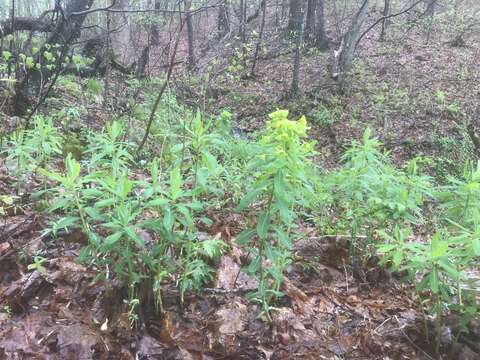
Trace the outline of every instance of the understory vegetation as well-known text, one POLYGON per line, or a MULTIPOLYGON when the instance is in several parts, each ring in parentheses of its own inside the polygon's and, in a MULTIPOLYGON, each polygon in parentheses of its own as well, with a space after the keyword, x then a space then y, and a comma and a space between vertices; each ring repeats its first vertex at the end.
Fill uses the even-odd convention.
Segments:
POLYGON ((480 358, 480 139, 479 73, 480 7, 477 0, 193 0, 13 0, 0 2, 0 359, 32 359, 217 360, 364 359, 475 360, 480 358))
MULTIPOLYGON (((309 126, 307 118, 290 119, 287 110, 277 110, 270 114, 263 129, 247 138, 235 135, 231 130, 231 114, 226 110, 217 115, 191 111, 177 104, 170 93, 163 101, 170 114, 157 113, 153 125, 151 147, 139 152, 135 133, 129 133, 134 121, 142 121, 144 103, 134 109, 139 118, 114 119, 97 131, 83 127, 74 135, 64 129, 74 126, 76 109, 34 117, 32 130, 19 129, 3 136, 1 152, 7 168, 17 178, 16 195, 2 195, 2 212, 21 207, 32 181, 37 184, 31 196, 37 209, 47 214, 50 221, 43 234, 62 241, 61 233, 80 232, 86 241, 77 259, 97 270, 97 280, 114 279, 124 297, 131 326, 136 326, 143 306, 153 306, 162 313, 162 285, 172 282, 178 287, 180 302, 184 301, 185 294, 211 287, 215 274, 215 265, 222 254, 238 247, 246 254, 241 271, 254 278, 256 286, 248 290, 248 299, 260 305, 259 317, 269 322, 282 295, 283 274, 294 260, 293 251, 295 242, 304 236, 302 230, 306 224, 314 225, 322 236, 348 236, 348 264, 354 267, 369 264, 388 269, 414 286, 418 306, 424 311, 425 323, 433 315, 436 325, 432 338, 440 336, 444 318, 451 313, 459 315, 464 330, 471 319, 478 316, 475 284, 471 282, 468 270, 478 266, 480 251, 480 164, 465 163, 463 177, 449 177, 443 185, 425 173, 424 158, 416 157, 401 167, 394 165, 373 132, 367 127, 360 142, 354 141, 342 157, 341 166, 333 170, 321 169, 313 159, 317 154, 314 141, 309 140, 309 126), (210 215, 221 209, 229 209, 241 215, 241 228, 233 243, 226 243, 219 235, 210 236, 205 231, 214 222, 210 215)), ((30 270, 44 271, 42 254, 31 254, 30 270)))

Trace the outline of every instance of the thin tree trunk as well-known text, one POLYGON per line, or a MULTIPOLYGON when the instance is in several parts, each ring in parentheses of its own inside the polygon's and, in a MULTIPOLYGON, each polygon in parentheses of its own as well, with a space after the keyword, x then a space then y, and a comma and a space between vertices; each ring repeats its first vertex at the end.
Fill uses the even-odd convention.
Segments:
POLYGON ((219 6, 218 13, 217 28, 219 37, 223 36, 230 31, 229 15, 228 10, 228 5, 227 0, 223 0, 225 1, 219 6))
MULTIPOLYGON (((152 38, 151 43, 153 46, 158 46, 160 43, 160 36, 158 27, 156 24, 152 24, 151 29, 151 34, 152 38)), ((160 8, 160 1, 155 1, 154 8, 157 10, 161 9, 160 8)))
POLYGON ((187 58, 188 68, 191 70, 195 68, 196 64, 195 52, 194 43, 194 29, 191 12, 190 13, 191 7, 191 0, 187 0, 186 2, 185 0, 186 20, 187 29, 188 45, 188 60, 187 58))
POLYGON ((240 3, 240 27, 239 32, 240 30, 241 49, 242 57, 241 61, 245 70, 246 66, 246 15, 246 0, 241 0, 240 3))
POLYGON ((143 148, 147 140, 150 133, 151 126, 155 117, 155 114, 158 108, 161 99, 169 83, 172 74, 179 43, 180 41, 181 35, 185 21, 180 17, 180 24, 176 39, 173 48, 168 70, 165 81, 162 85, 152 108, 144 135, 137 149, 137 154, 139 154, 143 148))
POLYGON ((316 31, 315 38, 316 46, 321 50, 328 48, 328 41, 325 29, 324 3, 324 0, 317 0, 316 11, 316 31))
POLYGON ((254 77, 255 73, 255 69, 257 62, 260 47, 262 43, 264 32, 265 22, 266 16, 267 0, 264 0, 263 2, 262 17, 260 31, 258 41, 256 45, 255 51, 253 59, 251 71, 250 76, 254 77))
POLYGON ((308 0, 307 5, 306 21, 305 32, 305 37, 309 39, 310 40, 315 39, 315 27, 317 0, 308 0))
POLYGON ((286 14, 286 10, 288 7, 288 0, 282 0, 281 9, 281 20, 283 21, 285 18, 286 14))
POLYGON ((427 2, 427 6, 425 12, 425 16, 428 17, 428 25, 426 41, 427 45, 430 41, 430 39, 432 34, 433 22, 433 18, 435 14, 435 9, 437 0, 425 0, 429 2, 427 2))
POLYGON ((244 1, 246 0, 240 0, 240 2, 239 7, 240 5, 239 12, 239 35, 242 40, 242 45, 244 41, 244 34, 245 36, 244 27, 244 21, 245 23, 244 16, 244 1))
MULTIPOLYGON (((127 14, 125 13, 119 12, 113 14, 111 18, 111 28, 116 30, 111 35, 112 49, 113 53, 117 56, 120 61, 125 64, 131 64, 137 60, 137 55, 133 46, 131 45, 134 43, 131 30, 131 23, 127 14)), ((129 10, 129 0, 117 0, 114 6, 114 10, 129 10)))
POLYGON ((112 56, 112 48, 110 32, 111 26, 111 14, 107 12, 106 17, 107 17, 106 24, 106 28, 107 44, 104 55, 106 59, 106 67, 104 79, 104 92, 103 97, 104 95, 103 103, 104 109, 108 105, 109 93, 110 84, 111 62, 110 60, 112 56))
POLYGON ((391 12, 391 5, 390 0, 384 0, 384 5, 383 14, 384 18, 382 22, 382 27, 380 37, 380 41, 384 41, 385 39, 387 29, 390 23, 390 21, 388 18, 391 12))
POLYGON ((433 16, 435 13, 435 11, 437 0, 426 0, 426 5, 425 16, 433 16))
POLYGON ((292 81, 289 96, 292 98, 297 97, 300 91, 299 86, 300 63, 301 51, 303 45, 304 31, 304 17, 305 9, 304 11, 305 4, 303 1, 299 1, 299 5, 297 14, 296 23, 297 28, 296 28, 294 33, 295 37, 295 46, 294 61, 292 81))
POLYGON ((360 35, 360 30, 366 16, 369 5, 369 0, 364 0, 360 8, 354 17, 348 31, 343 37, 339 49, 334 52, 334 61, 332 65, 332 78, 340 80, 338 81, 343 88, 345 74, 350 70, 352 63, 358 39, 360 35))
POLYGON ((298 29, 300 28, 300 24, 303 20, 303 13, 304 11, 302 3, 305 0, 290 0, 289 10, 289 14, 288 31, 294 32, 299 30, 298 29))

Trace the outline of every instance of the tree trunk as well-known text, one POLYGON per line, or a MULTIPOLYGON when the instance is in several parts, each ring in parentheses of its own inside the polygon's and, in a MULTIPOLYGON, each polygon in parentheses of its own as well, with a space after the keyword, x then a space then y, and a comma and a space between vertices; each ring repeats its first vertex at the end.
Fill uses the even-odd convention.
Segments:
POLYGON ((426 4, 425 16, 429 18, 427 27, 428 25, 426 40, 427 45, 430 41, 430 39, 432 34, 433 22, 433 18, 435 13, 435 9, 437 0, 425 0, 426 4))
POLYGON ((186 21, 187 29, 188 51, 188 56, 187 63, 190 70, 194 69, 196 65, 195 51, 194 44, 194 29, 191 12, 190 13, 191 7, 191 0, 185 0, 186 21))
POLYGON ((246 60, 247 62, 246 55, 246 4, 246 0, 240 0, 240 11, 239 28, 239 32, 241 43, 241 52, 242 56, 241 60, 244 70, 246 67, 246 60))
POLYGON ((317 0, 308 0, 307 6, 306 21, 305 32, 305 36, 310 40, 315 39, 315 26, 316 14, 317 0))
POLYGON ((369 0, 364 0, 362 5, 354 17, 348 31, 343 37, 339 49, 334 52, 334 59, 331 70, 332 70, 332 78, 337 80, 338 79, 341 86, 343 86, 344 80, 344 75, 350 70, 354 56, 354 54, 359 37, 361 28, 366 16, 369 4, 369 0))
POLYGON ((85 19, 86 15, 75 15, 75 13, 80 13, 91 7, 94 1, 92 0, 70 0, 67 4, 64 10, 64 18, 59 22, 57 27, 48 40, 48 44, 64 44, 69 41, 71 42, 79 37, 82 23, 85 19))
MULTIPOLYGON (((152 45, 156 46, 160 44, 160 38, 158 26, 156 24, 152 24, 151 29, 151 35, 152 39, 151 40, 152 45)), ((159 10, 161 5, 160 6, 160 1, 155 1, 154 8, 157 10, 159 10)))
POLYGON ((316 13, 316 29, 315 38, 316 46, 321 50, 325 50, 328 46, 328 41, 325 30, 325 26, 324 5, 324 0, 317 0, 316 13))
POLYGON ((260 31, 258 41, 256 45, 255 51, 253 59, 251 71, 250 75, 253 77, 255 74, 255 69, 261 44, 263 39, 266 15, 267 1, 265 0, 261 3, 263 4, 262 13, 262 17, 260 31))
MULTIPOLYGON (((62 10, 64 16, 59 16, 59 20, 54 25, 54 30, 47 26, 41 29, 45 31, 52 30, 45 44, 52 45, 59 45, 60 56, 58 56, 54 67, 42 67, 41 72, 36 69, 32 69, 25 73, 21 73, 21 77, 16 80, 14 106, 16 114, 23 114, 28 103, 27 88, 30 83, 40 89, 38 101, 33 110, 28 118, 28 120, 48 94, 60 72, 63 61, 64 62, 67 51, 76 38, 80 36, 81 27, 87 14, 82 14, 86 9, 90 9, 94 0, 70 0, 62 10), (47 89, 46 94, 41 92, 43 87, 49 80, 54 73, 53 79, 47 89)), ((43 47, 38 53, 35 62, 43 64, 47 63, 47 59, 43 59, 46 47, 43 47)), ((16 21, 12 20, 12 31, 18 30, 16 21)), ((26 128, 29 125, 27 120, 26 128)))
POLYGON ((288 31, 294 32, 299 30, 300 28, 300 24, 303 20, 303 11, 304 13, 303 4, 304 0, 290 0, 289 13, 288 31))
POLYGON ((426 8, 425 12, 425 16, 433 16, 435 13, 435 11, 437 0, 425 0, 426 8))
POLYGON ((390 15, 391 11, 391 5, 390 0, 384 0, 384 4, 383 15, 385 17, 382 22, 382 27, 380 37, 380 41, 384 41, 387 29, 390 23, 390 21, 387 17, 390 15))
MULTIPOLYGON (((304 15, 305 11, 304 9, 305 5, 304 1, 300 0, 297 12, 297 15, 295 23, 297 27, 296 27, 294 31, 295 41, 295 46, 294 61, 292 81, 289 97, 293 98, 298 96, 300 90, 299 87, 300 60, 301 54, 301 50, 303 45, 304 31, 304 15)), ((296 1, 298 0, 291 0, 296 1)))
POLYGON ((227 0, 226 0, 219 6, 218 13, 217 28, 219 37, 221 37, 228 33, 230 30, 229 14, 228 9, 228 5, 227 0))
MULTIPOLYGON (((111 22, 111 28, 116 30, 111 35, 111 40, 112 50, 115 55, 118 56, 120 61, 125 64, 130 64, 136 61, 136 54, 132 44, 133 43, 131 35, 129 19, 128 14, 120 12, 113 14, 111 22)), ((119 10, 129 10, 129 0, 117 0, 114 9, 119 10)))
POLYGON ((107 45, 104 51, 104 57, 105 67, 104 84, 103 105, 105 109, 108 105, 110 96, 109 97, 110 90, 111 66, 109 59, 112 58, 112 53, 111 28, 111 19, 112 17, 110 13, 106 13, 106 37, 107 45))

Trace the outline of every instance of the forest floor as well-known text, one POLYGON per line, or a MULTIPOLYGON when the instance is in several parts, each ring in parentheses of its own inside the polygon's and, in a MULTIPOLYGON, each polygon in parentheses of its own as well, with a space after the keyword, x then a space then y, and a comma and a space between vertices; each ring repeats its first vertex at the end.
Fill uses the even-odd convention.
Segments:
MULTIPOLYGON (((149 310, 141 313, 139 326, 132 330, 114 280, 95 282, 96 271, 76 262, 76 257, 87 239, 78 231, 55 238, 43 234, 49 216, 36 210, 35 201, 26 194, 21 208, 7 210, 0 223, 0 359, 330 359, 433 359, 434 349, 428 340, 429 324, 425 324, 411 288, 389 273, 367 265, 358 274, 349 267, 346 249, 340 238, 321 237, 314 229, 305 229, 306 240, 296 244, 295 257, 301 259, 288 269, 283 290, 285 296, 277 306, 271 325, 257 319, 258 306, 247 301, 243 295, 253 280, 239 273, 238 253, 225 254, 218 263, 215 283, 209 289, 187 294, 184 305, 179 306, 178 293, 173 285, 162 289, 164 310, 161 315, 149 310), (40 252, 45 256, 41 271, 28 271, 28 255, 40 252)), ((294 116, 305 114, 311 123, 314 138, 318 141, 319 161, 326 167, 335 167, 344 148, 353 139, 359 138, 366 126, 370 126, 386 145, 398 163, 413 156, 436 156, 443 161, 433 170, 457 168, 474 150, 463 125, 465 120, 474 118, 480 92, 479 82, 480 49, 475 41, 469 41, 466 47, 455 48, 441 41, 432 41, 428 46, 419 40, 421 34, 410 34, 401 47, 389 41, 380 45, 368 37, 361 47, 348 92, 344 93, 333 91, 327 73, 328 54, 317 53, 306 56, 302 61, 301 97, 294 101, 284 99, 291 71, 291 54, 260 61, 255 79, 242 80, 216 77, 208 84, 214 94, 211 98, 202 95, 188 78, 177 78, 177 97, 186 102, 206 101, 206 110, 214 112, 221 108, 231 108, 237 129, 245 134, 260 128, 267 114, 276 108, 288 108, 294 116)), ((233 239, 240 230, 237 215, 226 208, 206 232, 211 236, 219 235, 234 249, 233 239)), ((480 359, 468 338, 445 351, 446 359, 480 359)), ((0 189, 14 195, 16 179, 0 164, 0 189)), ((89 119, 96 126, 109 117, 107 111, 89 109, 89 119)), ((56 99, 66 107, 66 89, 57 86, 56 99)), ((42 184, 32 177, 27 185, 32 191, 42 184)))

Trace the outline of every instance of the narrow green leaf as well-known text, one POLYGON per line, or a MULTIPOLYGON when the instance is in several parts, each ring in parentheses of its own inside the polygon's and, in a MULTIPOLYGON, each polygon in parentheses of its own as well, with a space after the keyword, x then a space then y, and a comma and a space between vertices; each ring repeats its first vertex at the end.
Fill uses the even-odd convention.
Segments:
POLYGON ((163 220, 163 224, 166 230, 171 231, 174 223, 174 215, 170 208, 167 208, 165 211, 163 220))
POLYGON ((123 234, 122 232, 117 232, 105 238, 104 245, 110 247, 116 244, 121 238, 123 234))
POLYGON ((475 256, 480 256, 480 239, 474 239, 472 242, 472 246, 475 256))
POLYGON ((247 207, 263 192, 263 188, 257 188, 248 192, 242 199, 238 205, 236 209, 236 211, 242 211, 247 207))
POLYGON ((246 269, 245 267, 245 272, 250 275, 255 275, 260 268, 261 263, 261 259, 262 260, 260 256, 256 256, 250 263, 246 269))
POLYGON ((135 230, 131 227, 126 227, 124 230, 126 235, 131 239, 135 241, 138 246, 143 247, 145 246, 145 244, 142 238, 136 234, 135 230))
POLYGON ((158 198, 147 202, 146 206, 147 208, 158 207, 162 207, 168 204, 169 202, 169 200, 164 198, 158 198))
POLYGON ((281 229, 277 227, 276 226, 275 230, 277 234, 279 242, 280 245, 285 248, 290 250, 292 247, 292 243, 290 239, 286 233, 281 229))
POLYGON ((429 277, 430 287, 431 291, 435 294, 438 294, 439 288, 439 283, 438 272, 435 268, 430 274, 429 277))
POLYGON ((452 279, 457 281, 460 277, 460 273, 445 260, 442 260, 438 262, 439 264, 452 279))
POLYGON ((181 188, 182 184, 182 180, 180 170, 181 169, 177 166, 171 170, 170 175, 170 193, 173 200, 175 200, 180 196, 182 192, 181 188))
POLYGON ((260 216, 258 220, 257 229, 257 233, 260 239, 265 239, 268 232, 269 225, 270 223, 270 214, 267 210, 260 215, 260 216))
POLYGON ((252 238, 256 233, 256 230, 250 229, 246 229, 237 235, 237 236, 235 240, 236 244, 241 245, 241 246, 247 244, 252 238))

